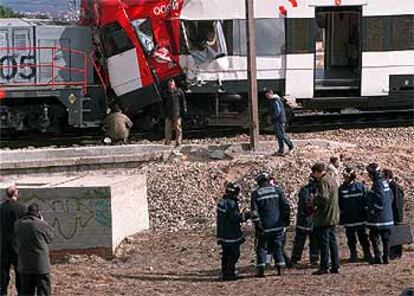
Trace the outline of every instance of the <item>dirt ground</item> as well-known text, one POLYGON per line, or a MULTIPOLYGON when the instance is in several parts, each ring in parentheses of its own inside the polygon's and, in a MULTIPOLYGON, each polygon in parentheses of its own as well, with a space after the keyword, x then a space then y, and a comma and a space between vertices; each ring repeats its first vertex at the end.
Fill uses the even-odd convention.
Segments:
MULTIPOLYGON (((53 266, 53 287, 54 295, 198 295, 202 296, 213 295, 353 295, 399 295, 403 289, 413 285, 414 256, 412 252, 405 252, 402 261, 394 261, 389 265, 371 266, 364 262, 351 264, 343 261, 340 275, 314 276, 310 275, 314 269, 310 267, 306 256, 297 268, 286 270, 282 277, 276 277, 273 268, 268 268, 264 279, 253 278, 254 268, 253 235, 248 235, 247 241, 242 247, 242 255, 238 265, 239 280, 232 282, 218 282, 219 270, 219 251, 212 228, 201 232, 182 231, 172 234, 142 234, 134 237, 133 241, 123 246, 124 256, 112 261, 103 261, 99 258, 81 259, 77 262, 57 264, 53 266)), ((340 258, 347 258, 346 242, 341 232, 340 239, 340 258)), ((289 255, 294 233, 289 233, 287 248, 289 255)))
MULTIPOLYGON (((310 146, 297 149, 291 157, 220 161, 159 163, 133 169, 117 170, 123 174, 148 173, 148 196, 151 230, 134 236, 122 244, 113 260, 105 260, 95 256, 89 257, 73 256, 52 266, 53 295, 180 295, 208 296, 213 295, 327 295, 331 296, 342 295, 352 296, 365 295, 385 296, 400 295, 403 289, 414 286, 414 245, 406 246, 403 258, 388 265, 371 266, 366 263, 347 263, 345 259, 349 256, 342 228, 338 227, 340 247, 341 271, 339 275, 311 276, 313 269, 308 265, 307 256, 297 268, 286 270, 282 277, 276 277, 274 270, 268 268, 264 279, 254 279, 254 258, 252 226, 246 225, 247 241, 242 247, 242 255, 238 265, 240 279, 233 282, 218 282, 220 262, 220 249, 215 240, 215 202, 220 197, 226 178, 241 178, 245 191, 249 192, 255 170, 262 168, 270 169, 277 177, 292 202, 296 197, 295 191, 306 181, 310 165, 316 161, 325 161, 332 155, 349 155, 349 162, 356 166, 362 179, 367 179, 363 172, 366 164, 375 160, 385 167, 393 169, 406 193, 405 213, 407 222, 413 226, 414 182, 414 128, 381 129, 334 131, 291 135, 295 139, 323 139, 341 141, 357 144, 354 148, 325 149, 310 146)), ((218 139, 211 141, 221 143, 247 140, 247 136, 239 136, 233 139, 218 139)), ((294 234, 290 231, 286 248, 289 255, 294 234)), ((242 201, 242 207, 248 203, 248 194, 242 201)), ((274 136, 263 136, 262 139, 274 140, 274 136)))

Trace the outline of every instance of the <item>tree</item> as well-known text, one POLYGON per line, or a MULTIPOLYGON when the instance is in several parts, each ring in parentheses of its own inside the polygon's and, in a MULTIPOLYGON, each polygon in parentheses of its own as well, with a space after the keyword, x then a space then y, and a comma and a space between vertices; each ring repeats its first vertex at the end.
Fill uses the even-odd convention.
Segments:
POLYGON ((8 7, 0 6, 0 18, 8 18, 19 17, 19 15, 9 8, 8 7))

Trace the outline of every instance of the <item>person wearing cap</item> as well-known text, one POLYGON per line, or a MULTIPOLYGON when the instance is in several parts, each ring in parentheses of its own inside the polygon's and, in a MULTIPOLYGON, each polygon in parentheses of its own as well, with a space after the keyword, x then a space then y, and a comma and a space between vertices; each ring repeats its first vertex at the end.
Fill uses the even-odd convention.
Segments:
POLYGON ((272 185, 270 182, 271 178, 269 172, 262 172, 257 175, 256 180, 258 188, 253 191, 251 195, 251 206, 252 218, 256 231, 257 239, 256 254, 257 258, 256 265, 257 270, 256 277, 264 277, 264 273, 266 265, 266 256, 269 251, 272 254, 275 261, 275 265, 277 269, 277 273, 280 277, 282 268, 286 266, 283 251, 284 227, 290 223, 290 206, 284 195, 283 191, 277 186, 272 185))
POLYGON ((47 296, 51 295, 50 267, 49 250, 48 245, 54 240, 54 233, 50 226, 44 221, 38 205, 33 202, 28 208, 24 216, 15 223, 14 242, 18 258, 18 269, 21 275, 21 295, 30 296, 38 295, 47 296))
POLYGON ((339 261, 338 248, 335 230, 336 225, 339 223, 340 214, 338 202, 338 188, 336 182, 325 170, 325 164, 318 162, 311 167, 312 175, 317 179, 317 188, 314 203, 313 223, 315 232, 318 238, 318 243, 320 250, 320 268, 312 274, 317 275, 321 275, 330 273, 339 274, 339 261), (329 269, 329 257, 331 261, 330 271, 329 269))
POLYGON ((344 182, 339 188, 339 198, 340 218, 340 222, 345 228, 350 255, 349 262, 358 262, 357 245, 357 235, 364 254, 364 260, 370 262, 372 258, 370 250, 370 245, 365 225, 367 218, 366 212, 368 188, 361 182, 357 180, 355 170, 349 166, 344 169, 343 174, 344 182))
POLYGON ((244 222, 250 218, 250 212, 240 213, 238 202, 238 198, 240 191, 240 186, 234 182, 229 182, 226 186, 225 192, 223 196, 219 201, 217 205, 217 242, 222 248, 221 266, 222 278, 224 280, 232 280, 236 279, 235 272, 235 268, 240 256, 240 245, 245 242, 245 239, 241 229, 241 223, 244 222))
POLYGON ((165 145, 170 145, 172 137, 173 130, 175 130, 176 142, 176 146, 180 146, 182 142, 182 122, 181 118, 182 108, 184 115, 187 111, 187 107, 185 95, 183 90, 177 87, 174 79, 170 79, 168 82, 167 89, 162 93, 164 107, 165 121, 165 145))
POLYGON ((369 263, 374 264, 389 264, 389 254, 391 229, 394 225, 392 206, 393 198, 392 192, 387 181, 384 180, 381 175, 381 169, 379 165, 375 163, 371 163, 366 168, 369 176, 373 183, 367 198, 367 226, 370 230, 369 235, 370 240, 373 246, 374 254, 374 259, 369 263), (382 255, 380 248, 382 242, 382 255))
POLYGON ((294 149, 294 145, 290 140, 286 133, 285 128, 287 120, 286 115, 285 108, 281 98, 270 89, 265 87, 264 92, 265 97, 270 103, 272 111, 272 119, 276 136, 278 143, 278 151, 273 155, 280 156, 284 156, 284 144, 286 143, 289 150, 288 154, 291 154, 294 149))
POLYGON ((12 266, 14 267, 15 279, 15 286, 18 293, 20 296, 21 288, 20 274, 17 268, 17 255, 12 246, 14 229, 15 222, 23 216, 27 208, 22 204, 18 202, 19 196, 19 191, 15 185, 12 185, 6 188, 6 199, 0 206, 0 246, 1 258, 0 296, 7 295, 8 291, 8 287, 10 280, 10 270, 12 266))
POLYGON ((313 228, 312 218, 313 210, 313 203, 317 187, 317 181, 311 174, 309 177, 308 183, 300 189, 298 196, 298 206, 296 222, 295 236, 292 251, 291 260, 292 264, 298 263, 301 259, 307 237, 309 240, 309 257, 311 265, 317 265, 319 260, 319 251, 316 237, 313 228))
MULTIPOLYGON (((383 178, 387 181, 392 192, 394 197, 392 205, 394 225, 398 225, 403 223, 404 215, 404 192, 402 188, 394 177, 392 170, 388 169, 383 169, 382 174, 383 178)), ((395 245, 390 248, 390 259, 401 259, 403 250, 402 245, 395 245)))

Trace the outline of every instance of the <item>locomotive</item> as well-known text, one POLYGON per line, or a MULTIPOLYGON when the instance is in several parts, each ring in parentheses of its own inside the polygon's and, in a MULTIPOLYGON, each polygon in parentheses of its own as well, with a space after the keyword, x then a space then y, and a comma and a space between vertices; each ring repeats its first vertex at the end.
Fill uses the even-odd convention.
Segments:
MULTIPOLYGON (((186 91, 189 111, 185 124, 195 127, 218 126, 235 126, 246 127, 248 123, 246 23, 244 0, 82 0, 79 25, 59 25, 37 20, 0 20, 0 85, 3 95, 0 105, 0 128, 53 130, 65 125, 78 128, 99 126, 109 104, 116 103, 132 118, 139 129, 152 129, 162 125, 161 90, 169 78, 176 78, 186 91)), ((402 0, 392 6, 385 0, 262 0, 254 4, 258 89, 270 87, 280 94, 296 98, 304 109, 340 112, 344 109, 370 110, 413 109, 414 77, 414 1, 402 0)), ((260 101, 262 120, 266 117, 264 102, 260 101)))

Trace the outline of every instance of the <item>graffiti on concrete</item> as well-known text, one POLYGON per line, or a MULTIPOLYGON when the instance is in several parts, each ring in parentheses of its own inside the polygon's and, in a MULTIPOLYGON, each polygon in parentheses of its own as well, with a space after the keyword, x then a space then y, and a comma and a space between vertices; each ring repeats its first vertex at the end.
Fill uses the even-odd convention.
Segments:
POLYGON ((81 195, 70 198, 61 198, 53 199, 40 197, 38 194, 32 194, 28 199, 23 197, 25 204, 37 203, 40 207, 45 220, 53 227, 57 235, 66 240, 71 240, 82 230, 92 223, 99 224, 100 226, 109 227, 111 226, 110 204, 110 193, 106 190, 93 189, 84 191, 81 195))

